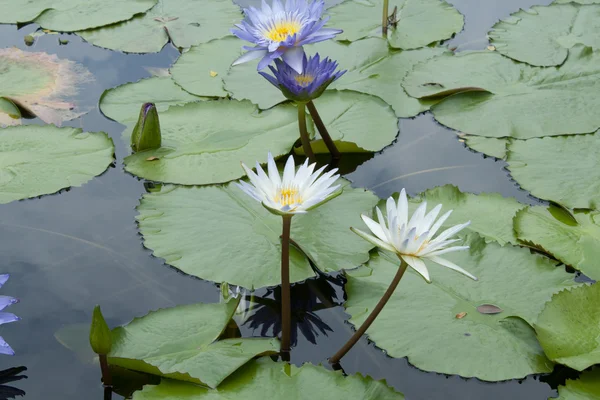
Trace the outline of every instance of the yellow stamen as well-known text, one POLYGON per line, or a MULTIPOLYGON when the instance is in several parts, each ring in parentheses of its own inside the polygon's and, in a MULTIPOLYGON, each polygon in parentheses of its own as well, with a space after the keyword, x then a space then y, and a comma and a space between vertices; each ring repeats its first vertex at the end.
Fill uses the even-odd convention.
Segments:
POLYGON ((310 75, 298 75, 294 77, 295 80, 300 86, 305 87, 312 83, 314 81, 314 77, 310 75))
POLYGON ((294 204, 298 204, 302 202, 302 198, 299 194, 299 189, 294 186, 290 186, 286 187, 279 188, 275 201, 282 206, 289 206, 294 204))
POLYGON ((270 30, 265 33, 265 37, 272 41, 277 42, 281 42, 285 40, 289 36, 291 36, 297 33, 301 30, 301 24, 296 21, 277 21, 274 25, 270 30))

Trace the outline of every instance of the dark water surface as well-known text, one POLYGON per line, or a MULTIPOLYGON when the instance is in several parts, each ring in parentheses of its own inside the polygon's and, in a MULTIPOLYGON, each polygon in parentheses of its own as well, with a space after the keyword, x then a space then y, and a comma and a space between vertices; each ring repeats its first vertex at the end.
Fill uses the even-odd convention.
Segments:
MULTIPOLYGON (((33 24, 17 30, 15 26, 0 25, 0 47, 16 46, 27 51, 44 51, 81 63, 95 75, 95 82, 88 84, 79 96, 80 106, 93 108, 88 114, 68 124, 90 131, 106 131, 115 141, 117 162, 108 171, 83 186, 41 198, 0 205, 0 273, 11 273, 11 278, 2 289, 2 294, 20 298, 22 302, 10 308, 23 320, 0 327, 0 333, 15 349, 17 356, 0 358, 0 369, 24 365, 29 378, 15 383, 31 399, 57 400, 72 399, 101 399, 103 395, 98 366, 87 344, 87 331, 93 306, 100 303, 110 326, 123 324, 154 309, 189 303, 219 301, 219 292, 215 284, 187 276, 165 265, 142 246, 135 222, 135 207, 145 190, 143 182, 123 172, 122 160, 129 150, 121 138, 123 126, 104 117, 96 106, 104 89, 150 76, 149 68, 167 68, 180 54, 169 44, 158 54, 130 55, 92 47, 74 35, 59 35, 70 43, 59 46, 58 35, 44 35, 31 47, 24 46, 23 37, 37 28, 33 24)), ((504 170, 505 164, 466 149, 453 132, 436 123, 429 113, 413 119, 400 120, 401 132, 396 143, 363 164, 348 176, 356 186, 370 188, 383 198, 405 186, 410 195, 435 186, 451 183, 468 192, 497 192, 530 203, 536 201, 515 185, 504 170)), ((494 383, 424 372, 413 367, 404 359, 391 359, 363 338, 344 359, 342 365, 347 373, 359 372, 384 380, 406 395, 408 400, 545 399, 557 392, 534 376, 523 380, 494 383)), ((292 353, 293 363, 322 362, 353 333, 343 308, 342 278, 334 276, 295 285, 292 292, 297 326, 296 345, 292 353)), ((495 21, 523 7, 547 3, 551 0, 448 0, 466 17, 466 29, 449 42, 460 50, 486 48, 485 34, 495 21)), ((271 335, 278 330, 278 313, 269 300, 278 296, 277 289, 261 289, 257 293, 265 298, 252 317, 240 329, 245 336, 271 335)))

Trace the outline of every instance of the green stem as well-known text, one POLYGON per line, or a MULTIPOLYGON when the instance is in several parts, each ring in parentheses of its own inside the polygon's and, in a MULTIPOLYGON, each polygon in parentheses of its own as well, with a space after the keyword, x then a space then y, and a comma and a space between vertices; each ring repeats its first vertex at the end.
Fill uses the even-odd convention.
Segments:
POLYGON ((111 387, 112 385, 112 379, 106 355, 99 355, 99 359, 101 368, 103 384, 107 387, 111 387))
POLYGON ((371 313, 349 340, 337 353, 329 359, 329 363, 334 365, 338 364, 340 360, 358 341, 367 330, 377 317, 384 307, 394 292, 406 270, 408 266, 402 259, 401 263, 393 280, 383 296, 371 313))
POLYGON ((387 39, 388 22, 388 18, 389 16, 388 11, 389 5, 389 0, 383 0, 383 4, 382 25, 382 36, 387 39))
POLYGON ((290 235, 292 215, 284 215, 283 220, 282 245, 281 272, 281 319, 282 323, 281 327, 281 353, 289 353, 290 349, 291 314, 290 286, 289 265, 289 255, 290 235))
POLYGON ((306 109, 304 103, 297 103, 298 111, 298 121, 301 141, 305 154, 311 162, 315 162, 316 160, 310 144, 310 140, 308 134, 306 124, 306 109))
POLYGON ((325 125, 322 120, 314 104, 311 99, 307 104, 308 109, 313 120, 323 140, 332 156, 334 160, 340 160, 340 153, 331 137, 328 132, 325 125))

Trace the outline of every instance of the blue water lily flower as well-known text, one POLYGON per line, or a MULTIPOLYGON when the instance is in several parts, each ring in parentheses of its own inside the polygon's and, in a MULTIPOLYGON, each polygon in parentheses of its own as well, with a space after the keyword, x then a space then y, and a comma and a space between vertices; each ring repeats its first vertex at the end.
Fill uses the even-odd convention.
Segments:
MULTIPOLYGON (((7 307, 18 302, 18 300, 12 297, 6 296, 0 296, 0 320, 0 325, 11 322, 18 321, 20 318, 13 314, 4 312, 1 312, 3 310, 7 307)), ((13 355, 15 354, 13 350, 7 342, 0 336, 0 354, 13 355)), ((0 288, 4 285, 9 278, 9 274, 0 274, 0 288)))
POLYGON ((235 61, 233 65, 239 64, 262 57, 258 65, 258 70, 262 70, 274 60, 280 57, 290 66, 299 73, 302 73, 303 45, 319 42, 333 38, 342 31, 337 29, 323 28, 329 18, 322 18, 324 0, 286 0, 285 7, 280 0, 273 0, 271 7, 263 0, 261 9, 251 7, 244 9, 245 18, 240 24, 234 25, 238 28, 230 31, 239 38, 255 44, 255 47, 244 47, 247 52, 235 61))
POLYGON ((287 64, 278 59, 275 60, 275 67, 269 66, 274 76, 268 74, 263 72, 258 72, 275 86, 280 89, 286 98, 299 102, 307 102, 319 97, 326 89, 329 85, 343 75, 346 71, 337 71, 338 63, 327 58, 321 60, 318 53, 313 57, 307 58, 304 54, 302 63, 303 67, 303 73, 298 73, 287 64))

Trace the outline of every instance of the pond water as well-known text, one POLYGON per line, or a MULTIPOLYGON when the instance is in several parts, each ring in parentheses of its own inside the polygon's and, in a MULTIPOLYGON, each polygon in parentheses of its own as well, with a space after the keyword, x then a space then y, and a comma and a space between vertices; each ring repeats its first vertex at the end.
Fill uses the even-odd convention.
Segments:
MULTIPOLYGON (((187 276, 167 266, 143 247, 134 219, 139 198, 147 190, 144 182, 124 172, 120 163, 129 150, 121 138, 123 126, 104 117, 97 108, 98 100, 105 89, 150 76, 150 68, 167 68, 178 58, 179 52, 169 44, 158 54, 134 55, 114 52, 90 46, 75 35, 59 35, 69 44, 59 45, 58 35, 46 35, 37 39, 33 48, 24 45, 23 36, 38 28, 32 25, 21 28, 0 25, 0 47, 16 46, 24 50, 43 51, 81 63, 95 75, 95 82, 86 85, 78 100, 82 106, 92 108, 89 113, 67 124, 91 131, 106 131, 116 144, 116 163, 108 171, 81 187, 38 199, 14 202, 0 206, 0 271, 11 274, 11 278, 2 290, 2 294, 22 298, 21 302, 10 309, 23 319, 17 323, 2 326, 0 333, 17 352, 15 357, 2 357, 0 369, 24 365, 29 378, 15 383, 32 399, 100 399, 103 395, 99 369, 87 344, 87 332, 93 306, 100 303, 110 327, 122 324, 151 310, 187 303, 219 301, 219 291, 213 283, 187 276)), ((504 163, 471 151, 461 143, 455 133, 436 123, 429 113, 416 118, 400 120, 400 135, 395 143, 361 164, 347 176, 355 186, 373 189, 381 198, 405 187, 411 195, 435 186, 451 183, 468 192, 498 192, 526 203, 538 202, 508 178, 504 163)), ((413 367, 404 359, 391 359, 364 339, 344 359, 342 365, 347 373, 361 372, 386 381, 412 400, 526 399, 541 400, 556 395, 555 387, 561 380, 559 373, 551 386, 536 376, 522 380, 494 383, 424 372, 413 367)), ((305 362, 320 363, 353 333, 343 308, 343 279, 336 275, 295 285, 292 290, 294 314, 297 330, 291 361, 297 364, 305 362)), ((549 4, 550 0, 449 0, 466 18, 466 29, 449 42, 460 51, 487 47, 485 35, 494 22, 521 8, 537 4, 549 4)), ((278 325, 278 313, 265 302, 241 328, 243 336, 273 335, 278 325)), ((257 295, 267 298, 277 297, 277 290, 261 289, 257 295)))

